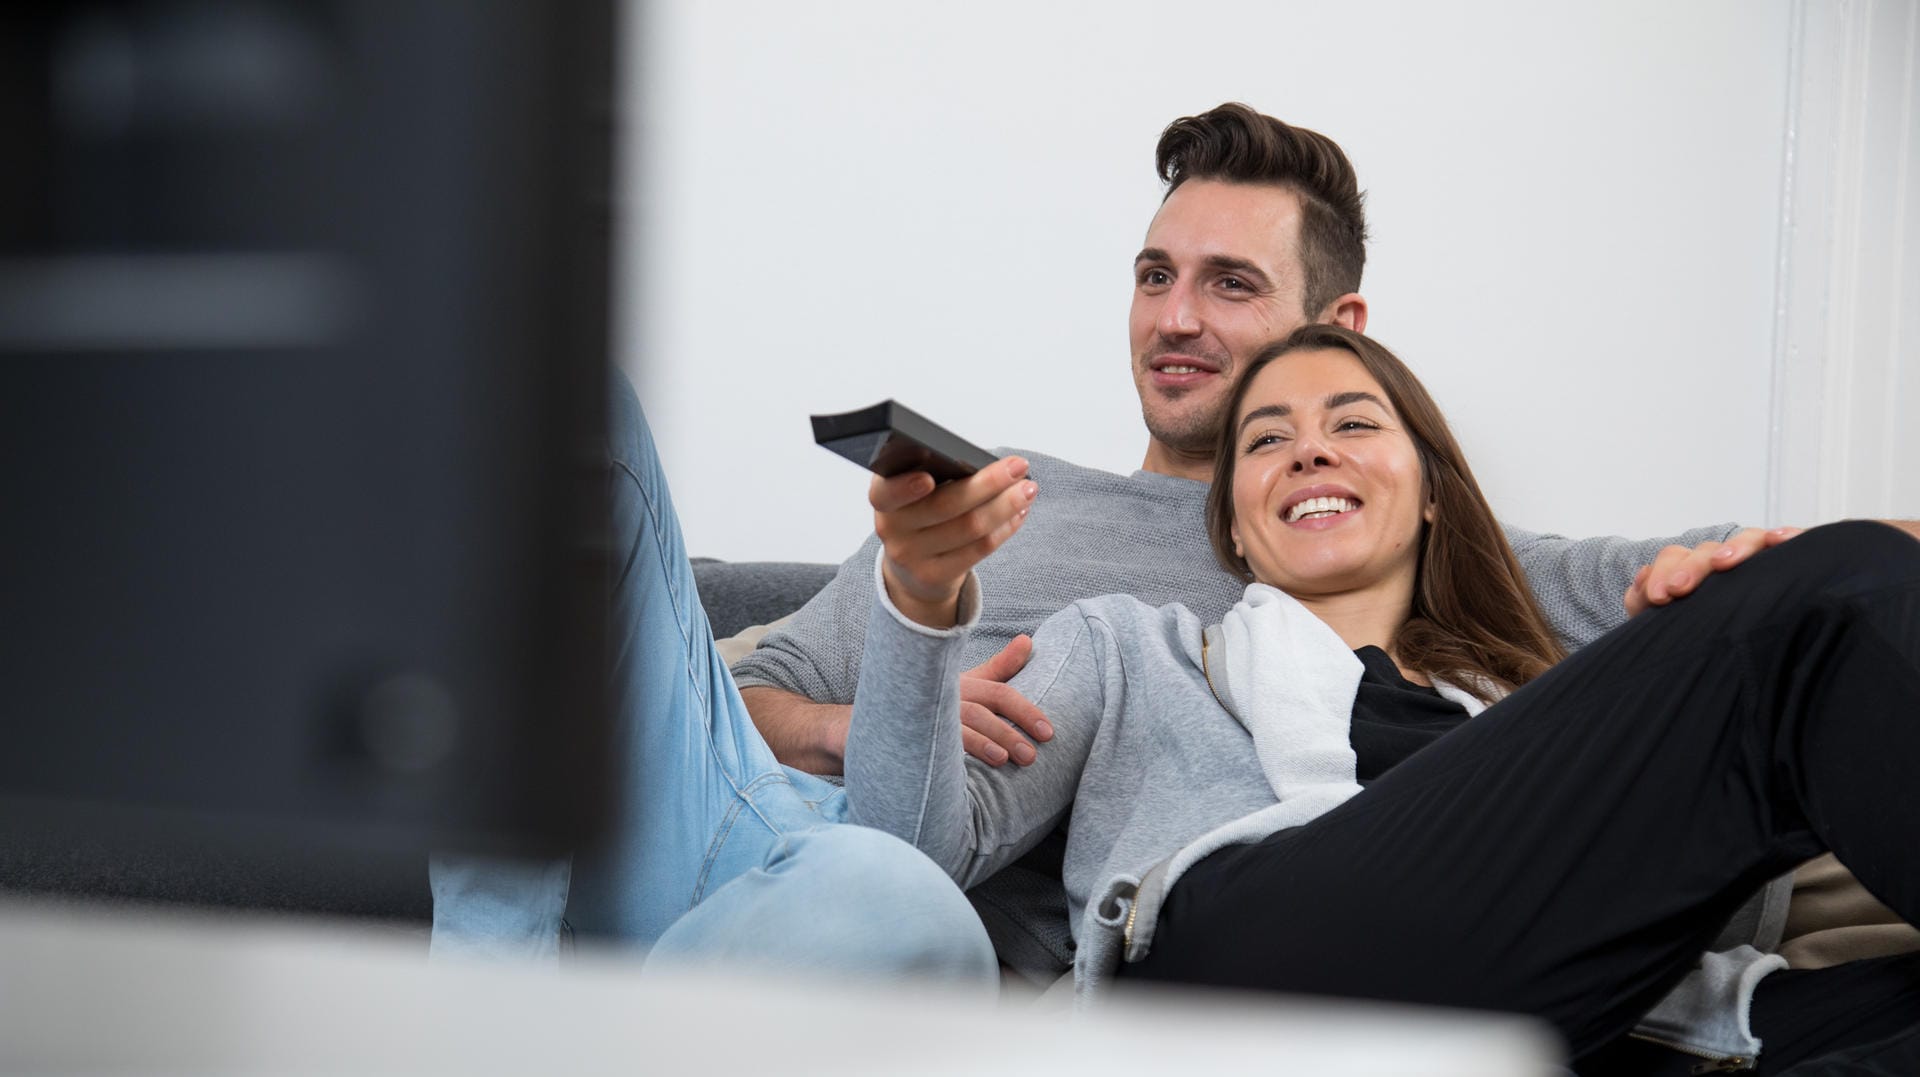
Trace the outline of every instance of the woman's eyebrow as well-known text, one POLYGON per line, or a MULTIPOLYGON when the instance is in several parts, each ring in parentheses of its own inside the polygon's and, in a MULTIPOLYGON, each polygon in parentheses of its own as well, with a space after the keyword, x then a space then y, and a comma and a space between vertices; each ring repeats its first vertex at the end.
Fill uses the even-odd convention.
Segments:
POLYGON ((1264 418, 1283 418, 1291 415, 1292 410, 1289 404, 1269 404, 1254 409, 1246 414, 1239 424, 1238 429, 1243 430, 1254 421, 1264 418))
POLYGON ((1350 390, 1342 392, 1331 394, 1326 398, 1324 406, 1328 409, 1334 409, 1358 402, 1370 402, 1385 410, 1389 410, 1387 404, 1376 395, 1368 391, 1350 390))
MULTIPOLYGON (((1350 390, 1331 394, 1324 399, 1324 409, 1331 410, 1359 402, 1370 402, 1385 410, 1390 410, 1385 402, 1375 394, 1360 390, 1350 390)), ((1254 421, 1264 418, 1285 418, 1292 414, 1291 404, 1278 403, 1261 406, 1248 412, 1238 425, 1238 430, 1243 430, 1254 421)))

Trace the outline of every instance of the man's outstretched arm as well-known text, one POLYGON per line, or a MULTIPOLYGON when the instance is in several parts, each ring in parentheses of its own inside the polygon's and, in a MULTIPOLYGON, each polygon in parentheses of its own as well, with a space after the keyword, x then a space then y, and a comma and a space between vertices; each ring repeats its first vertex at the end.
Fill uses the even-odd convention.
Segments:
MULTIPOLYGON (((1693 529, 1671 538, 1643 540, 1609 537, 1575 539, 1508 526, 1504 529, 1534 594, 1560 640, 1570 650, 1577 649, 1628 619, 1621 597, 1634 589, 1658 595, 1655 606, 1690 592, 1705 576, 1740 563, 1747 555, 1769 543, 1753 544, 1752 537, 1771 533, 1725 524, 1693 529), (1743 546, 1740 556, 1712 563, 1699 560, 1726 542, 1743 546), (1642 579, 1641 570, 1655 565, 1642 579)), ((1886 522, 1920 538, 1920 521, 1896 520, 1886 522)))
MULTIPOLYGON (((1665 605, 1692 592, 1707 576, 1735 567, 1760 550, 1776 545, 1800 534, 1805 529, 1794 527, 1766 529, 1748 528, 1731 536, 1724 542, 1704 542, 1693 548, 1668 546, 1651 562, 1639 570, 1625 594, 1623 607, 1630 617, 1654 606, 1665 605)), ((1920 541, 1920 520, 1882 520, 1877 521, 1903 531, 1920 541)))
POLYGON ((1507 525, 1506 536, 1517 557, 1532 592, 1563 646, 1572 652, 1626 621, 1622 599, 1640 569, 1654 562, 1664 548, 1679 546, 1695 549, 1700 543, 1725 541, 1741 530, 1736 524, 1726 524, 1694 529, 1665 539, 1635 540, 1619 537, 1569 538, 1558 534, 1533 532, 1507 525))

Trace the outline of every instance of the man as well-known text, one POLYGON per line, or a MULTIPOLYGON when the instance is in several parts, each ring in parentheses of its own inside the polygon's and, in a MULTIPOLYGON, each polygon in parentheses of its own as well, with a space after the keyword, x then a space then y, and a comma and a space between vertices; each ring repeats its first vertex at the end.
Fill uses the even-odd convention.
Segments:
MULTIPOLYGON (((1364 330, 1369 307, 1358 291, 1365 259, 1363 198, 1350 164, 1334 142, 1231 103, 1170 125, 1157 148, 1157 167, 1170 188, 1137 256, 1130 324, 1133 375, 1150 439, 1141 470, 1128 477, 1106 475, 1035 453, 1021 452, 1041 493, 1021 530, 978 568, 988 604, 968 646, 975 673, 963 682, 963 736, 968 752, 989 765, 1031 763, 1052 733, 1043 715, 1003 683, 1025 663, 1030 629, 1075 599, 1111 592, 1133 593, 1153 605, 1180 601, 1212 624, 1238 599, 1243 584, 1214 565, 1200 521, 1223 409, 1239 368, 1257 348, 1310 320, 1364 330)), ((871 597, 877 537, 853 554, 823 593, 732 668, 752 717, 783 763, 821 773, 839 772, 871 597)), ((1688 594, 1701 580, 1794 533, 1721 525, 1650 543, 1614 539, 1575 541, 1508 528, 1508 536, 1545 611, 1568 648, 1584 645, 1637 611, 1688 594)), ((1047 981, 1071 964, 1071 950, 1057 876, 1058 845, 1043 849, 971 894, 1004 962, 1038 981, 1047 981)), ((967 524, 981 500, 964 482, 929 495, 931 480, 914 475, 875 485, 875 505, 938 504, 955 544, 979 539, 967 524)))

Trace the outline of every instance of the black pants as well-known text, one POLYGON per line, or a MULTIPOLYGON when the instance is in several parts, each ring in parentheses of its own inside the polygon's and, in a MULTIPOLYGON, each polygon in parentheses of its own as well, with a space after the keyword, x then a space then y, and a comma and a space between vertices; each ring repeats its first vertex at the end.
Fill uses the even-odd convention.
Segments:
POLYGON ((1704 583, 1694 595, 1634 619, 1402 764, 1314 823, 1206 857, 1168 895, 1148 958, 1123 970, 1127 978, 1341 995, 1529 1013, 1547 1019, 1567 1037, 1577 1060, 1618 1038, 1682 976, 1746 897, 1802 861, 1832 849, 1872 893, 1912 923, 1920 918, 1920 542, 1882 524, 1850 523, 1818 528, 1704 583))

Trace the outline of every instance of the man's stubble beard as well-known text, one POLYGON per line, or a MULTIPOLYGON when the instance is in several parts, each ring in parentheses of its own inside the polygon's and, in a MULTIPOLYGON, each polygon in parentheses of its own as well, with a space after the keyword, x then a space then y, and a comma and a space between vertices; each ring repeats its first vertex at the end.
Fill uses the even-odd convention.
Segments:
POLYGON ((1215 454, 1228 403, 1228 396, 1223 394, 1204 408, 1179 409, 1175 414, 1158 413, 1143 401, 1142 414, 1150 435, 1156 441, 1181 455, 1210 458, 1215 454))

